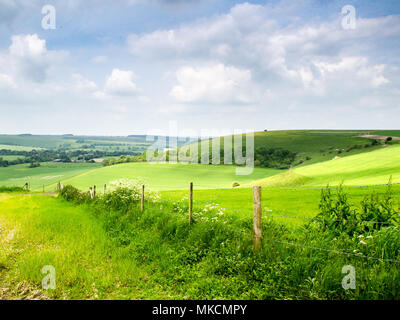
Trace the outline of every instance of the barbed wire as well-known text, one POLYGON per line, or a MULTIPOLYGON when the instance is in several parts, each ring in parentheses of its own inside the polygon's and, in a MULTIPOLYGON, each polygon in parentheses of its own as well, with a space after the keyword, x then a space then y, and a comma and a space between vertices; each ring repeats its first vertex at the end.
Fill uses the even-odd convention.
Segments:
POLYGON ((295 216, 283 215, 269 214, 262 217, 263 218, 273 217, 288 218, 298 219, 317 220, 325 221, 338 222, 348 222, 361 223, 382 224, 394 225, 396 226, 400 225, 400 223, 375 221, 347 219, 332 219, 317 217, 311 217, 295 216))
POLYGON ((390 259, 379 258, 367 256, 359 253, 353 253, 335 250, 334 249, 318 248, 320 247, 309 246, 301 244, 298 244, 282 241, 271 239, 269 239, 269 241, 282 244, 284 245, 288 245, 296 247, 306 248, 309 249, 323 251, 338 254, 350 256, 354 256, 355 257, 369 259, 384 262, 389 262, 396 263, 400 264, 400 260, 390 259))
MULTIPOLYGON (((400 185, 400 181, 399 183, 395 182, 397 183, 376 184, 356 186, 346 186, 342 185, 334 186, 319 187, 291 188, 273 188, 263 187, 262 191, 263 190, 268 191, 298 191, 319 190, 325 190, 327 189, 332 190, 340 188, 346 189, 361 188, 376 187, 394 185, 400 185)), ((220 190, 252 190, 252 187, 220 187, 213 185, 194 184, 194 187, 201 187, 220 190)), ((181 191, 185 190, 188 186, 181 186, 173 187, 165 185, 152 185, 152 187, 161 188, 168 188, 168 190, 162 190, 165 191, 181 191)))

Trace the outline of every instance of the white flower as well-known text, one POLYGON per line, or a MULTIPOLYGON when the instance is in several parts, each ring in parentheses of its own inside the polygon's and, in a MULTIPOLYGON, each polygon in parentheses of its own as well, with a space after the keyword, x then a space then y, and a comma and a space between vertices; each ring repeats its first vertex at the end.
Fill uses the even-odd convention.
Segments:
POLYGON ((366 245, 368 244, 364 241, 362 240, 361 239, 360 244, 365 245, 366 245))

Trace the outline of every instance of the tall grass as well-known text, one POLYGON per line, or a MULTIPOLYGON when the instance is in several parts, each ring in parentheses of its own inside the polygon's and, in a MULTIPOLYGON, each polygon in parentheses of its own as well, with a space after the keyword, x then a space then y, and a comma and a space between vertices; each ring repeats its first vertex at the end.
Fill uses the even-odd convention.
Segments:
POLYGON ((129 190, 120 188, 106 195, 93 199, 68 185, 61 193, 63 197, 71 199, 68 195, 78 193, 77 202, 85 205, 101 223, 112 243, 113 247, 118 248, 119 255, 133 259, 141 265, 149 267, 152 271, 149 280, 175 298, 196 299, 213 299, 217 298, 230 299, 395 299, 400 297, 400 278, 399 263, 391 261, 382 261, 378 259, 400 260, 400 235, 397 225, 370 230, 364 229, 359 232, 338 232, 337 227, 323 228, 317 220, 295 229, 290 229, 270 218, 263 220, 263 249, 257 255, 252 252, 252 219, 239 219, 233 215, 225 214, 223 209, 217 206, 199 207, 195 214, 195 223, 189 227, 187 219, 187 201, 173 202, 149 199, 144 212, 139 211, 139 197, 132 195, 128 197, 129 190), (357 269, 357 285, 355 290, 344 290, 341 284, 343 278, 342 267, 351 264, 357 269))

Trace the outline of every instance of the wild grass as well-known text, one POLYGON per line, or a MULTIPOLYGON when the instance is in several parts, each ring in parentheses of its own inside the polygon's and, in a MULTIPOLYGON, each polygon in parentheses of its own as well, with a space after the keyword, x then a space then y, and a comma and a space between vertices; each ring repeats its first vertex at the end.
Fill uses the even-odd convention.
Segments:
POLYGON ((194 212, 195 224, 188 225, 186 201, 165 201, 149 198, 144 212, 140 212, 138 197, 130 195, 128 200, 126 190, 119 190, 94 200, 70 187, 65 187, 62 196, 81 204, 73 205, 65 200, 39 196, 11 197, 1 201, 2 210, 0 216, 2 236, 0 259, 0 279, 3 298, 104 299, 396 299, 400 297, 400 273, 398 264, 365 259, 356 255, 343 255, 335 252, 358 253, 376 258, 400 259, 400 236, 397 226, 386 227, 362 235, 367 245, 361 243, 359 234, 350 235, 346 233, 336 235, 312 222, 300 227, 290 228, 268 217, 263 220, 263 249, 257 254, 253 253, 252 242, 252 217, 244 219, 227 212, 217 205, 197 207, 194 212), (43 290, 40 285, 43 277, 41 270, 44 265, 53 265, 57 271, 56 290, 43 290), (341 283, 344 276, 341 271, 344 265, 355 266, 357 274, 357 285, 355 290, 343 290, 341 283))

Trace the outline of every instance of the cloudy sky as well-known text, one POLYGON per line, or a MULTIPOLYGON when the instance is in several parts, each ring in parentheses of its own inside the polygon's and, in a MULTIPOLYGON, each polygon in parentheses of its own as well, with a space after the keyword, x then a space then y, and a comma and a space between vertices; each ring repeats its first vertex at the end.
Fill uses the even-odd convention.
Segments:
POLYGON ((256 1, 198 0, 69 0, 0 0, 0 133, 62 134, 66 133, 110 135, 145 134, 156 129, 166 130, 174 120, 180 130, 223 129, 300 129, 305 128, 328 129, 365 129, 382 128, 399 129, 400 109, 400 1, 349 1, 308 0, 256 1), (49 4, 56 9, 55 29, 44 29, 42 7, 49 4), (348 4, 354 7, 356 19, 352 26, 350 15, 344 16, 341 9, 348 4))

